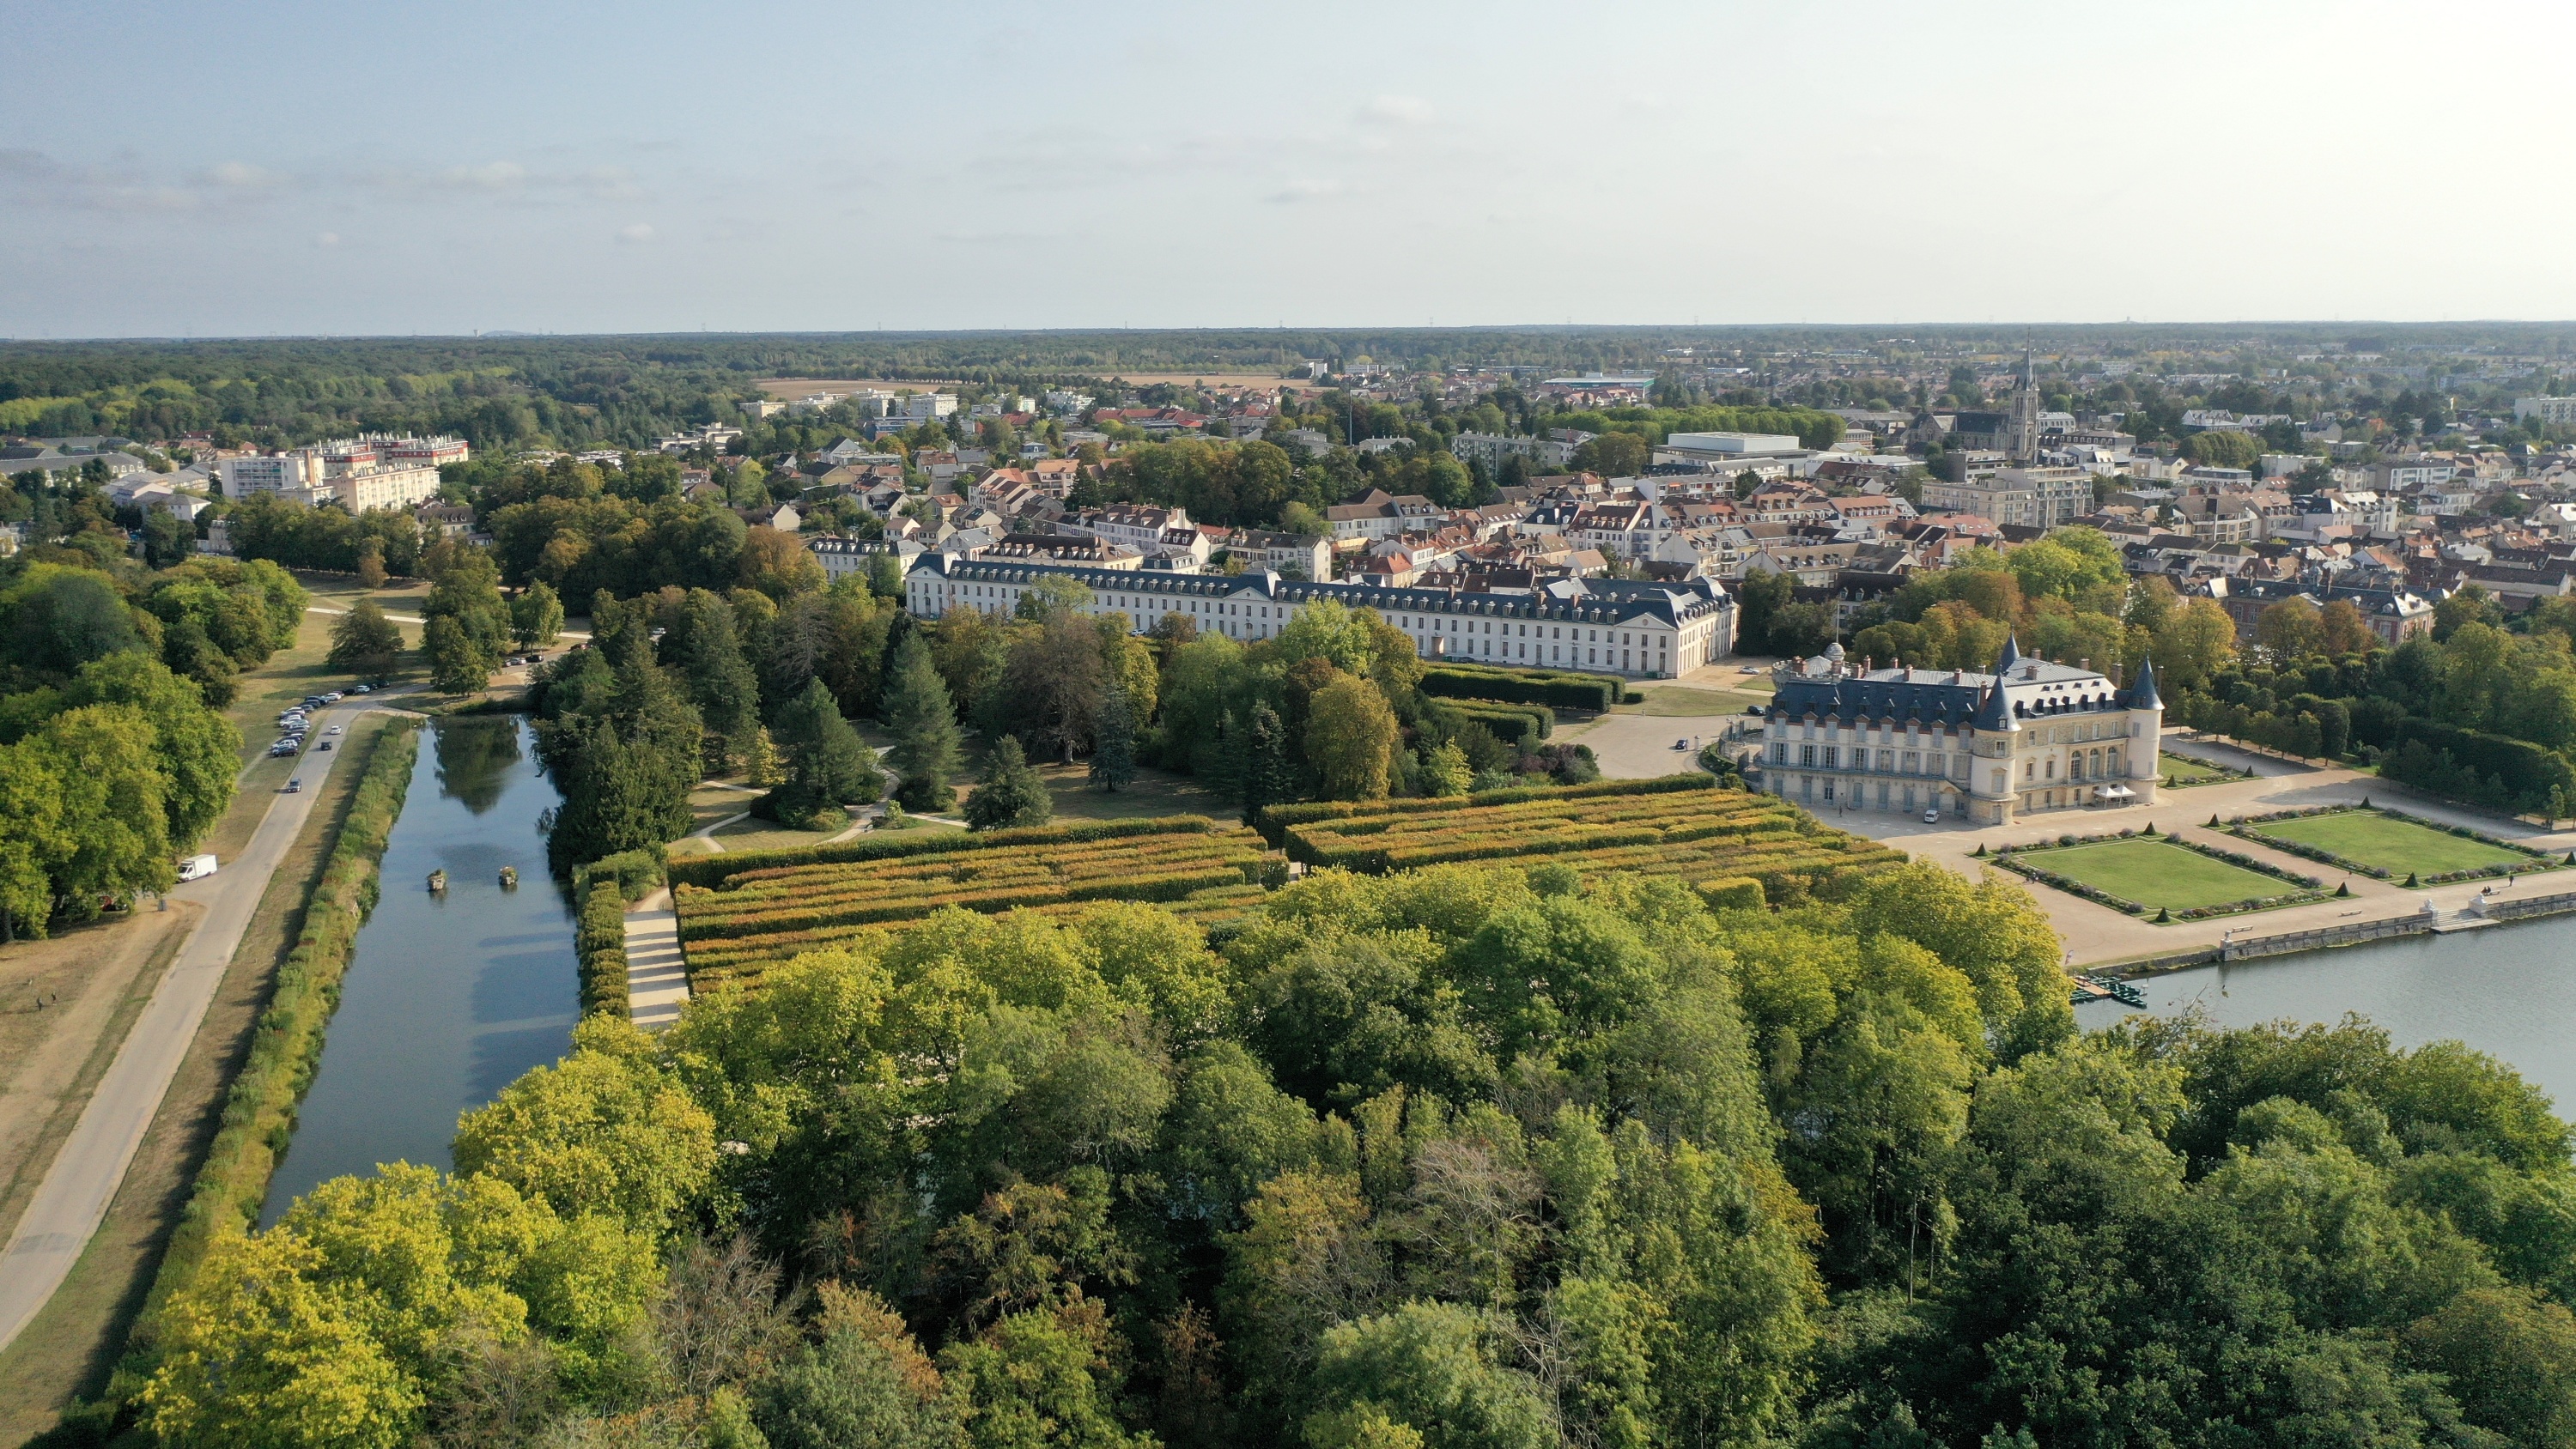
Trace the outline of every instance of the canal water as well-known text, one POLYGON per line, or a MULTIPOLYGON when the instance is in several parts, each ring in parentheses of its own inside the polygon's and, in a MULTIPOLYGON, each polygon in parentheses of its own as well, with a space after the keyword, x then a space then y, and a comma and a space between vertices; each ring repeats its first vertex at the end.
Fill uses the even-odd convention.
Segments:
MULTIPOLYGON (((2451 1038, 2503 1060, 2556 1099, 2561 1116, 2576 1116, 2576 917, 2560 917, 2447 934, 2400 938, 2334 950, 2190 969, 2134 979, 2154 1013, 2173 1015, 2199 1007, 2221 1026, 2242 1026, 2281 1019, 2332 1024, 2349 1012, 2367 1017, 2405 1047, 2451 1038)), ((2077 1021, 2086 1028, 2100 1028, 2134 1012, 2107 1001, 2078 1006, 2077 1021)))
POLYGON ((359 934, 316 1077, 267 1196, 263 1226, 318 1182, 399 1160, 445 1167, 459 1112, 484 1103, 528 1068, 553 1061, 567 1051, 579 1010, 571 910, 548 872, 538 819, 560 796, 537 766, 533 736, 517 716, 435 721, 426 729, 404 807, 383 856, 380 901, 359 934), (503 864, 517 866, 520 886, 504 892, 497 879, 503 864), (429 893, 425 879, 443 867, 449 880, 443 897, 429 893))

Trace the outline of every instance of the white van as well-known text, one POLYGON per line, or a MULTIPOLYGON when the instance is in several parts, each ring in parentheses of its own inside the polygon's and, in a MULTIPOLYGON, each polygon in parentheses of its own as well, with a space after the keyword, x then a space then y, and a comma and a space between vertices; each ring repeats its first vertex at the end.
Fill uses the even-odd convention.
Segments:
POLYGON ((213 854, 207 853, 185 858, 178 863, 177 879, 182 882, 192 881, 214 875, 218 869, 218 858, 213 854))

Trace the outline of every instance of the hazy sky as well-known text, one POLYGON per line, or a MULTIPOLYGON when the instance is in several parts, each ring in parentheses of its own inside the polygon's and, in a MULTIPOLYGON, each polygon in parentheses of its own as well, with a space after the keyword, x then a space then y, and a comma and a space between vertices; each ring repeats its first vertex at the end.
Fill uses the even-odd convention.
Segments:
POLYGON ((1040 4, 317 3, 127 4, 0 0, 0 336, 1254 325, 2576 317, 2576 194, 2558 73, 2576 46, 2576 3, 2054 3, 1040 4))

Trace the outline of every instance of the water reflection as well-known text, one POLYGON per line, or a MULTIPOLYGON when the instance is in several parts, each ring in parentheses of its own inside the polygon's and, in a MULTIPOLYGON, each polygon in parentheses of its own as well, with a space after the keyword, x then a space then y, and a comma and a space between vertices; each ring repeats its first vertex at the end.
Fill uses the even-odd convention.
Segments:
POLYGON ((520 723, 515 717, 442 720, 435 724, 435 750, 440 794, 461 801, 469 812, 479 816, 494 808, 511 782, 513 768, 521 762, 520 723))
MULTIPOLYGON (((2511 1064, 2566 1108, 2576 1108, 2576 1042, 2567 1027, 2576 1020, 2576 916, 2380 942, 2330 951, 2196 968, 2137 980, 2151 1010, 2168 1016, 2198 1007, 2220 1025, 2241 1026, 2282 1019, 2330 1024, 2353 1012, 2367 1017, 2405 1047, 2454 1038, 2511 1064)), ((2090 1003, 2076 1010, 2079 1023, 2089 1028, 2107 1025, 2127 1013, 2111 1003, 2090 1003)))
POLYGON ((436 722, 420 753, 404 808, 385 853, 380 903, 360 934, 317 1074, 269 1194, 264 1220, 272 1222, 293 1198, 323 1180, 398 1159, 446 1167, 457 1115, 484 1102, 532 1066, 552 1061, 566 1051, 578 1009, 570 908, 547 870, 538 818, 558 800, 515 716, 436 722), (517 866, 522 884, 506 891, 497 879, 503 865, 517 866), (433 869, 447 872, 447 890, 433 895, 424 885, 433 869))

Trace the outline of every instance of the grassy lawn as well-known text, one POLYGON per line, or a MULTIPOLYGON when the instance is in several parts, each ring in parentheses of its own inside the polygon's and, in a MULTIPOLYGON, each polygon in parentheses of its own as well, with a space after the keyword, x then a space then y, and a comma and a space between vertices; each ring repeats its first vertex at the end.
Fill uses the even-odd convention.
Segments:
POLYGON ((2153 909, 2165 908, 2178 911, 2282 894, 2299 888, 2290 883, 2243 869, 2163 841, 2134 838, 2015 853, 2018 859, 2153 909))
POLYGON ((2160 758, 2159 766, 2165 776, 2176 786, 2208 783, 2239 778, 2230 772, 2185 756, 2165 752, 2160 758))
POLYGON ((2343 858, 2401 875, 2409 873, 2438 874, 2528 861, 2528 856, 2379 812, 2356 811, 2261 823, 2247 828, 2250 833, 2323 849, 2343 858))
POLYGON ((1643 704, 1618 706, 1613 713, 1657 717, 1710 717, 1738 715, 1750 706, 1760 703, 1763 696, 1750 690, 1716 690, 1687 686, 1646 687, 1643 704))

